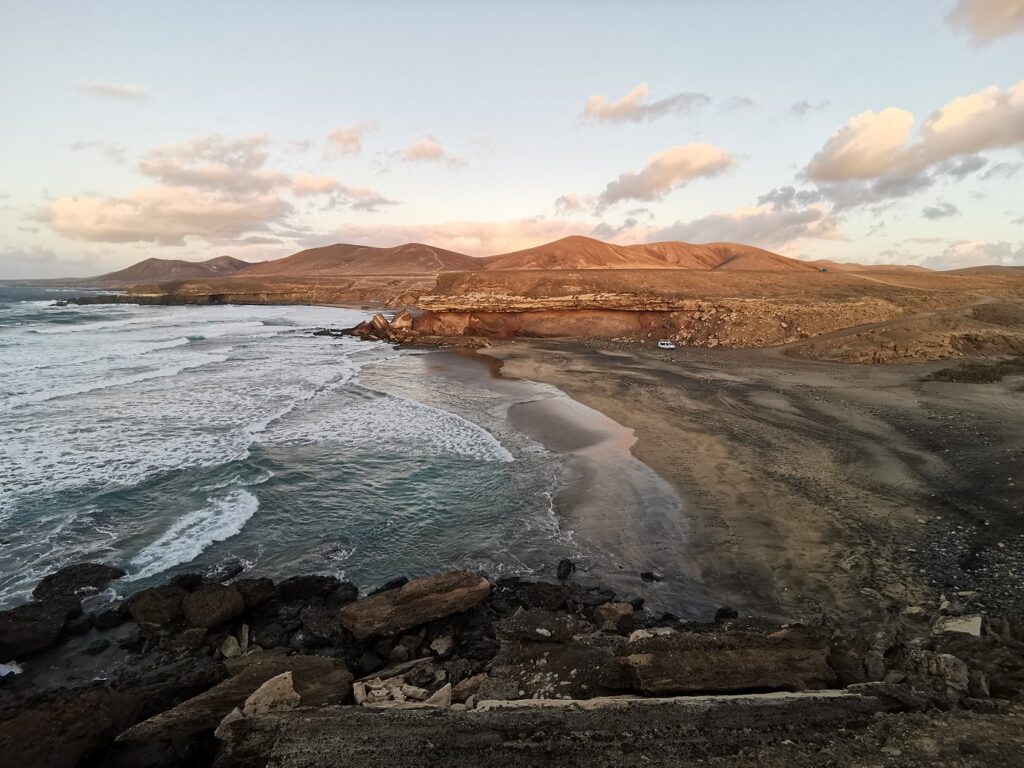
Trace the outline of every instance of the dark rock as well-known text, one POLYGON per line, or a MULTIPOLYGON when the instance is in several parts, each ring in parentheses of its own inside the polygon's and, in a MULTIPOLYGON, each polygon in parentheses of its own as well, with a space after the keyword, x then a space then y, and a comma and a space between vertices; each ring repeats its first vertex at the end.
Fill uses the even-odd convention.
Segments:
POLYGON ((198 573, 186 573, 177 575, 170 579, 169 584, 173 586, 178 587, 188 592, 192 592, 200 587, 204 584, 205 580, 203 575, 198 573))
POLYGON ((615 660, 627 674, 630 688, 651 695, 665 696, 683 694, 740 691, 800 691, 824 688, 835 683, 835 674, 828 664, 828 646, 813 635, 792 632, 771 636, 743 632, 699 634, 673 632, 632 641, 615 660))
POLYGON ((111 641, 107 638, 99 638, 93 642, 83 650, 84 654, 92 656, 98 655, 107 649, 111 645, 111 641))
POLYGON ((283 625, 277 622, 271 622, 257 627, 253 627, 251 631, 251 641, 267 649, 277 647, 285 647, 289 644, 288 631, 283 625))
POLYGON ((315 597, 326 598, 341 585, 340 580, 334 576, 313 574, 313 575, 294 576, 286 579, 279 584, 281 598, 288 601, 297 600, 307 601, 315 597))
POLYGON ((95 615, 91 613, 87 613, 75 618, 69 620, 65 627, 66 633, 71 636, 80 636, 90 631, 95 625, 95 615))
POLYGON ((119 626, 129 619, 129 614, 127 602, 122 601, 95 613, 95 628, 102 630, 112 629, 119 626))
POLYGON ((180 647, 194 650, 202 647, 207 637, 207 629, 203 627, 190 627, 178 635, 177 639, 177 643, 180 647))
POLYGON ((579 623, 574 617, 542 609, 520 610, 499 622, 496 627, 500 637, 530 642, 568 642, 579 630, 579 623))
POLYGON ((487 598, 491 584, 481 576, 465 571, 456 571, 409 582, 401 587, 364 598, 341 609, 341 621, 343 626, 359 639, 391 634, 474 607, 487 598))
POLYGON ((209 629, 223 624, 239 616, 245 608, 244 599, 235 587, 218 584, 210 584, 201 587, 183 599, 182 609, 188 624, 193 627, 203 627, 209 629))
POLYGON ((335 590, 326 598, 327 605, 340 607, 353 602, 358 599, 358 589, 355 584, 348 582, 342 582, 339 587, 335 590))
POLYGON ((53 644, 69 620, 81 614, 81 608, 77 599, 65 597, 44 601, 34 601, 0 613, 0 656, 6 660, 24 657, 48 647, 53 644))
POLYGON ((645 603, 645 599, 641 597, 635 597, 627 601, 635 611, 639 611, 643 610, 645 603))
POLYGON ((131 597, 128 602, 128 611, 137 622, 160 626, 169 624, 182 618, 182 602, 188 593, 179 587, 168 585, 162 585, 143 590, 131 597))
POLYGON ((377 588, 370 592, 368 596, 378 594, 402 587, 409 582, 408 578, 403 576, 394 578, 377 587, 377 588))
POLYGON ((131 724, 139 715, 142 709, 140 697, 132 693, 98 687, 85 690, 61 691, 52 696, 20 707, 10 718, 0 722, 0 764, 14 768, 46 767, 51 768, 73 768, 113 741, 116 735, 131 724))
POLYGON ((323 640, 337 642, 343 640, 344 630, 341 623, 340 612, 337 607, 325 605, 323 606, 307 606, 301 610, 300 617, 304 629, 312 635, 323 640))
POLYGON ((43 578, 33 591, 33 597, 38 600, 75 596, 81 593, 95 593, 112 581, 124 576, 126 571, 114 566, 91 562, 86 562, 67 566, 43 578))
POLYGON ((739 614, 737 610, 731 607, 721 607, 716 611, 714 619, 715 622, 721 622, 738 618, 739 614))
POLYGON ((576 565, 571 559, 563 559, 559 561, 557 568, 557 576, 558 580, 564 582, 576 571, 576 565))
POLYGON ((594 620, 600 628, 607 631, 626 632, 630 629, 634 612, 631 604, 619 602, 609 602, 598 606, 594 611, 594 620))
POLYGON ((210 689, 130 728, 118 737, 118 741, 151 741, 183 738, 199 732, 214 729, 231 710, 242 705, 247 697, 267 680, 285 672, 292 672, 293 684, 303 706, 318 706, 346 701, 351 692, 352 676, 344 665, 336 660, 317 656, 287 656, 267 654, 258 654, 229 660, 225 663, 232 676, 210 689))
POLYGON ((367 675, 377 671, 383 668, 385 664, 384 660, 379 656, 370 652, 365 652, 359 658, 356 663, 356 669, 360 675, 367 675))
POLYGON ((247 611, 253 611, 279 596, 280 592, 271 579, 267 578, 251 578, 249 579, 237 579, 230 584, 241 594, 247 611))
POLYGON ((640 574, 642 579, 647 582, 659 582, 664 579, 664 575, 660 571, 652 570, 645 571, 640 574))

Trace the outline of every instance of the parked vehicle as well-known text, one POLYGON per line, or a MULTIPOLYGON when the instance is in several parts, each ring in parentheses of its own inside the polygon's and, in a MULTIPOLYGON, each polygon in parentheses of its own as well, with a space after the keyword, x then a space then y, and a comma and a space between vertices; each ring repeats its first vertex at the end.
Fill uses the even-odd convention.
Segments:
POLYGON ((657 348, 669 350, 676 349, 676 344, 670 340, 666 339, 662 339, 657 342, 657 348))

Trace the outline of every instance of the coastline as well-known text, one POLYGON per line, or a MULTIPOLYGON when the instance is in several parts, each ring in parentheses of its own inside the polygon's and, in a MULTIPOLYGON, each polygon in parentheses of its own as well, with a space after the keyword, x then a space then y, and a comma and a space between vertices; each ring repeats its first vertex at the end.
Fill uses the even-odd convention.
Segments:
POLYGON ((981 590, 993 606, 1019 613, 1022 601, 1010 585, 1024 558, 1024 546, 1013 532, 1024 483, 1019 442, 1021 393, 1010 384, 962 385, 922 382, 922 366, 892 366, 855 369, 837 364, 775 358, 762 351, 680 349, 668 354, 620 344, 564 341, 516 341, 495 346, 480 353, 500 362, 500 376, 542 382, 559 388, 575 401, 636 432, 632 454, 672 485, 685 501, 676 524, 688 533, 677 563, 681 576, 713 603, 779 619, 813 620, 826 616, 853 617, 888 601, 928 600, 944 590, 981 590))

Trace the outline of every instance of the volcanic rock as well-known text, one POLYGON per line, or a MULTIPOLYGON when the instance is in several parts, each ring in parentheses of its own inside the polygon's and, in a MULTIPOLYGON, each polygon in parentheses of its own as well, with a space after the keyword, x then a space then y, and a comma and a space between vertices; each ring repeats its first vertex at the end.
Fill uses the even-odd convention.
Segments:
POLYGON ((242 596, 247 611, 251 611, 256 609, 279 596, 279 591, 270 578, 250 578, 234 580, 231 584, 242 596))
POLYGON ((0 613, 0 657, 6 659, 23 657, 44 649, 52 645, 64 628, 67 621, 81 612, 80 604, 75 598, 62 597, 45 601, 34 601, 0 613))
POLYGON ((182 608, 188 624, 193 627, 213 628, 239 616, 245 608, 244 598, 234 587, 217 584, 212 584, 201 587, 183 598, 182 608))
POLYGON ((594 611, 594 619, 598 624, 600 628, 608 631, 625 632, 629 629, 634 611, 630 604, 619 602, 609 602, 598 606, 594 611))
POLYGON ((143 624, 162 625, 168 624, 182 618, 182 602, 188 593, 179 587, 168 585, 162 585, 143 590, 133 596, 128 603, 128 609, 132 617, 138 622, 143 624))
POLYGON ((242 712, 245 717, 253 717, 271 712, 292 709, 298 706, 301 697, 294 689, 292 672, 288 671, 276 676, 266 681, 247 698, 242 708, 242 712))
POLYGON ((326 598, 341 585, 341 581, 334 576, 318 574, 295 576, 286 579, 279 584, 281 598, 288 601, 295 600, 308 601, 315 597, 326 598))
POLYGON ((740 632, 725 634, 694 634, 674 632, 641 639, 628 645, 628 655, 619 656, 615 661, 622 665, 633 689, 652 695, 664 696, 692 693, 725 692, 744 690, 770 690, 799 691, 823 688, 835 683, 835 674, 828 664, 828 648, 815 637, 794 633, 776 637, 740 632))
POLYGON ((317 706, 345 701, 351 690, 352 676, 342 663, 325 657, 258 654, 225 661, 232 676, 210 689, 130 728, 118 737, 118 741, 146 741, 176 739, 206 730, 212 730, 236 707, 242 707, 250 695, 269 680, 290 671, 294 689, 306 706, 317 706))
POLYGON ((393 634, 429 621, 467 610, 477 605, 488 596, 491 584, 484 577, 465 571, 456 571, 412 581, 400 587, 363 598, 341 609, 341 624, 359 639, 393 634))
POLYGON ((38 600, 72 596, 86 590, 94 592, 106 586, 111 581, 125 576, 125 571, 114 566, 91 562, 85 562, 68 566, 48 575, 42 579, 33 591, 33 597, 38 600))

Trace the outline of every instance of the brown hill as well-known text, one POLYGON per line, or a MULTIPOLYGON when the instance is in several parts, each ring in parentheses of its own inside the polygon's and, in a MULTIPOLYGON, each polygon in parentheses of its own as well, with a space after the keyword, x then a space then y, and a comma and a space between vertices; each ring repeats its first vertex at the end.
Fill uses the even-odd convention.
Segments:
POLYGON ((614 269, 673 269, 772 271, 814 271, 814 265, 754 247, 732 243, 712 243, 700 245, 678 242, 663 242, 620 246, 585 237, 573 236, 529 249, 488 257, 482 260, 487 270, 614 269))
POLYGON ((927 268, 916 265, 882 264, 863 264, 847 262, 840 262, 824 259, 809 262, 817 267, 839 272, 873 272, 884 273, 911 272, 928 273, 932 271, 927 268))
POLYGON ((228 256, 221 256, 201 262, 149 258, 121 270, 86 279, 75 279, 76 284, 93 284, 106 287, 129 286, 149 282, 161 282, 231 276, 252 265, 247 262, 228 256))
POLYGON ((997 275, 1013 277, 1024 277, 1024 266, 1000 265, 985 265, 951 270, 945 270, 946 274, 977 275, 997 275))
POLYGON ((338 244, 302 251, 285 258, 254 265, 244 271, 245 276, 333 277, 352 275, 402 275, 431 274, 456 271, 474 271, 482 268, 481 260, 462 254, 418 243, 410 243, 390 248, 383 248, 346 244, 338 244))

